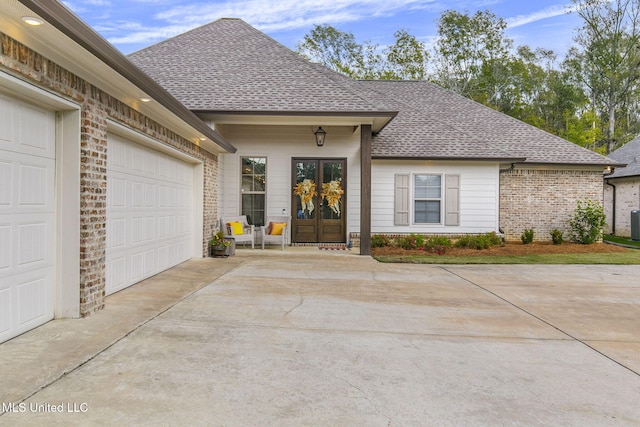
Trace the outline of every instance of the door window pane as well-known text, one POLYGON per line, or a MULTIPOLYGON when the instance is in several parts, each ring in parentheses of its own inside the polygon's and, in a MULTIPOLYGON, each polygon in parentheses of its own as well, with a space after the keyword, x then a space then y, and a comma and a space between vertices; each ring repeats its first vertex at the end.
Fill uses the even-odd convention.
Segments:
POLYGON ((322 199, 322 219, 340 219, 342 214, 343 204, 343 189, 342 185, 343 177, 343 161, 337 162, 325 161, 322 168, 323 174, 323 185, 320 191, 325 195, 322 199))
MULTIPOLYGON (((318 190, 316 180, 317 179, 316 175, 317 171, 315 162, 300 161, 296 163, 296 186, 303 184, 316 192, 317 194, 318 190)), ((310 198, 300 195, 294 194, 295 206, 295 214, 298 219, 315 219, 317 212, 317 196, 310 198)))

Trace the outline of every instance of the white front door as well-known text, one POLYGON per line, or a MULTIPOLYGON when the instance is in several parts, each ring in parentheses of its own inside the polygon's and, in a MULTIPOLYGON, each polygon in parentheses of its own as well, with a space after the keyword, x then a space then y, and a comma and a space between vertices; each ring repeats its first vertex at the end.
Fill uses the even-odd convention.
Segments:
POLYGON ((55 113, 5 95, 0 95, 0 343, 49 321, 53 318, 55 275, 55 144, 55 113))
POLYGON ((194 234, 193 229, 193 198, 194 166, 179 159, 125 139, 116 135, 108 134, 107 195, 106 293, 111 294, 191 258, 194 234))

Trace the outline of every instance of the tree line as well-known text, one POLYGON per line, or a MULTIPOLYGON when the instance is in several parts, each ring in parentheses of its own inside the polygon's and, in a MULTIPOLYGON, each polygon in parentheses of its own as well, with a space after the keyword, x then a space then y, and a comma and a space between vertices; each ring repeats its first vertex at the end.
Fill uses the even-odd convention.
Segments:
POLYGON ((572 11, 582 19, 573 45, 562 59, 553 50, 515 45, 506 35, 507 22, 488 10, 473 14, 451 10, 443 12, 437 22, 437 37, 433 46, 428 46, 406 30, 400 29, 394 33, 394 43, 384 48, 369 42, 358 42, 353 34, 341 31, 329 25, 316 25, 297 46, 297 52, 309 59, 355 79, 384 79, 427 80, 594 151, 607 154, 640 134, 640 121, 638 114, 640 107, 640 0, 573 0, 572 11))

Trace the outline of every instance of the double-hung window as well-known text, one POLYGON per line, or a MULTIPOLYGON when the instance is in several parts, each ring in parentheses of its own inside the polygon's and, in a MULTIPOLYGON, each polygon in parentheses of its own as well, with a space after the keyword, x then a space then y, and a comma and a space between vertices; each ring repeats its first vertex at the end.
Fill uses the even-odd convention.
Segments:
POLYGON ((264 225, 265 219, 266 195, 266 177, 267 161, 266 157, 242 157, 241 164, 241 214, 246 215, 253 225, 259 226, 264 225))
POLYGON ((401 173, 395 175, 394 220, 394 226, 404 226, 428 224, 443 224, 447 226, 460 226, 460 204, 461 176, 457 174, 417 174, 401 173), (413 192, 411 187, 413 181, 413 192))
POLYGON ((414 222, 418 224, 437 224, 441 223, 442 199, 442 175, 420 174, 414 176, 414 222))

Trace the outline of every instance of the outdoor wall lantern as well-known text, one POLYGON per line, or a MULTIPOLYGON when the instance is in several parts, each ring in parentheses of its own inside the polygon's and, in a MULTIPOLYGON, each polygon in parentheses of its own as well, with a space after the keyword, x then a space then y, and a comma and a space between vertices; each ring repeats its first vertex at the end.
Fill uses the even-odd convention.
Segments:
POLYGON ((316 141, 316 145, 321 148, 324 144, 326 133, 326 132, 322 127, 318 127, 318 128, 314 133, 316 141))

